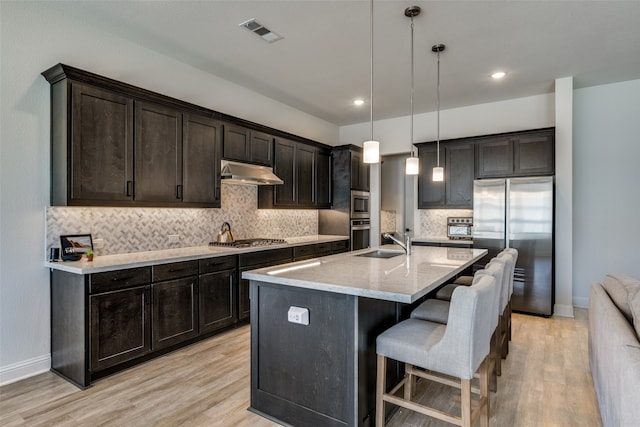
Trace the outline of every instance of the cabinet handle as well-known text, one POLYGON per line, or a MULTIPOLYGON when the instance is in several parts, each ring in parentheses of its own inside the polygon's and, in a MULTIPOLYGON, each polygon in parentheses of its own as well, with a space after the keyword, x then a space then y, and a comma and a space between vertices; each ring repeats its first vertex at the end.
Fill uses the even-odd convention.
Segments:
POLYGON ((175 269, 171 268, 173 269, 169 269, 170 274, 171 273, 185 271, 185 268, 175 269))
POLYGON ((113 277, 112 280, 113 282, 120 281, 126 281, 133 278, 133 276, 128 276, 124 277, 113 277))
POLYGON ((133 192, 134 190, 133 185, 133 181, 127 181, 126 184, 126 196, 130 197, 133 196, 133 192))
POLYGON ((177 185, 176 192, 176 198, 178 199, 182 199, 183 197, 183 186, 181 185, 177 185))

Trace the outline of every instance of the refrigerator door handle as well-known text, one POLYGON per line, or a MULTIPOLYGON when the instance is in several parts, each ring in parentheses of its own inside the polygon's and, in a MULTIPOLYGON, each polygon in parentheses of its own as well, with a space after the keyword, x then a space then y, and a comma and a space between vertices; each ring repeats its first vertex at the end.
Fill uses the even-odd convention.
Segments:
POLYGON ((510 236, 511 232, 510 215, 510 204, 511 180, 506 178, 505 187, 505 214, 506 212, 505 219, 505 248, 510 248, 510 236))

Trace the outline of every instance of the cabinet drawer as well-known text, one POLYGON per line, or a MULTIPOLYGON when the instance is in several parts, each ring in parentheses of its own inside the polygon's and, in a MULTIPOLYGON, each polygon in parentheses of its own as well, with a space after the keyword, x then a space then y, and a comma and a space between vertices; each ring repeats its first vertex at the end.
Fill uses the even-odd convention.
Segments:
POLYGON ((138 285, 147 284, 151 282, 151 267, 141 267, 138 268, 98 273, 91 274, 90 279, 90 287, 89 292, 92 294, 107 292, 121 289, 138 285))
POLYGON ((199 270, 200 274, 210 273, 215 272, 222 271, 230 269, 235 269, 237 266, 236 255, 230 255, 232 256, 215 257, 213 258, 203 259, 199 261, 199 270))
POLYGON ((304 246, 298 246, 293 248, 294 257, 295 261, 303 258, 309 258, 315 256, 316 250, 315 245, 306 245, 304 246))
POLYGON ((188 261, 153 266, 153 281, 155 282, 174 279, 198 274, 198 260, 188 261))
POLYGON ((267 250, 241 254, 239 256, 239 266, 242 267, 260 265, 266 264, 273 265, 280 263, 290 262, 292 258, 292 248, 282 248, 280 249, 267 250))
POLYGON ((332 253, 332 246, 331 242, 326 242, 328 243, 322 243, 315 245, 315 253, 317 257, 329 255, 332 253))
POLYGON ((333 242, 331 244, 331 248, 333 253, 337 253, 344 252, 348 251, 349 244, 349 240, 343 240, 339 241, 333 242))

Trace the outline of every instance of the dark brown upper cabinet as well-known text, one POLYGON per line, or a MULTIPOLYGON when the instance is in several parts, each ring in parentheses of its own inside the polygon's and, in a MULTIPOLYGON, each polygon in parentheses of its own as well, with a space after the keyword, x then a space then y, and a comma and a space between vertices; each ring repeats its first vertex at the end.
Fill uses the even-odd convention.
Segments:
MULTIPOLYGON (((71 103, 67 105, 66 98, 69 86, 61 85, 54 88, 56 94, 52 98, 52 128, 60 132, 65 132, 67 123, 71 122, 71 132, 69 144, 65 141, 52 147, 52 167, 54 172, 52 186, 52 205, 111 203, 133 201, 132 189, 134 165, 133 146, 134 103, 132 98, 86 85, 75 83, 71 85, 71 103), (70 160, 69 171, 66 167, 70 160)), ((64 139, 64 135, 58 133, 53 136, 64 139)))
POLYGON ((361 150, 350 150, 351 158, 351 172, 350 176, 351 182, 350 186, 352 190, 366 191, 370 191, 370 165, 363 163, 361 150))
POLYGON ((222 123, 216 120, 194 114, 183 114, 183 183, 182 202, 187 203, 193 203, 221 207, 221 196, 220 157, 222 133, 222 123))
POLYGON ((491 178, 544 175, 553 175, 555 171, 555 161, 554 128, 520 132, 477 138, 476 161, 476 178, 491 178))
POLYGON ((180 203, 182 198, 182 114, 178 111, 158 105, 142 102, 136 102, 135 147, 136 162, 134 188, 134 199, 141 202, 168 202, 180 203))
POLYGON ((474 145, 470 143, 457 143, 450 142, 440 144, 440 165, 444 167, 445 173, 444 182, 433 182, 432 177, 432 170, 437 164, 437 147, 435 143, 422 144, 418 146, 418 153, 420 161, 420 173, 418 179, 418 205, 419 209, 434 208, 471 208, 473 199, 474 159, 474 145))
MULTIPOLYGON (((93 206, 220 207, 220 162, 222 158, 268 166, 274 165, 274 140, 293 142, 294 152, 299 144, 313 146, 315 152, 302 152, 293 161, 301 161, 300 165, 281 162, 278 175, 288 176, 296 170, 312 169, 312 177, 288 179, 278 195, 277 205, 287 207, 328 207, 330 203, 330 185, 324 181, 329 161, 325 153, 330 147, 284 132, 62 64, 58 64, 41 73, 51 85, 51 204, 55 206, 93 206)), ((284 143, 279 146, 281 158, 287 158, 287 147, 284 143)))
POLYGON ((273 145, 274 137, 268 134, 249 129, 242 127, 229 124, 224 124, 223 154, 223 158, 227 160, 246 162, 269 166, 273 166, 273 145))
POLYGON ((331 159, 329 150, 309 144, 289 140, 281 138, 277 138, 274 145, 274 173, 285 182, 281 185, 259 187, 258 208, 330 208, 331 186, 330 163, 331 159))

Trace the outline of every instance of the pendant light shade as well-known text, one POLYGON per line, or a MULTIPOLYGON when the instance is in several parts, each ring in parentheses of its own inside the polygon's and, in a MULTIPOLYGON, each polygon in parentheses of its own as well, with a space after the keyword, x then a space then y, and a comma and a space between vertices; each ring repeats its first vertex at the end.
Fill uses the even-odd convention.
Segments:
POLYGON ((363 163, 380 163, 380 155, 379 142, 373 139, 373 0, 370 0, 370 140, 363 142, 363 163))
POLYGON ((411 156, 406 159, 406 166, 405 171, 406 175, 418 175, 419 173, 419 158, 417 157, 411 156))
POLYGON ((440 53, 445 50, 445 44, 437 44, 432 47, 432 51, 437 54, 437 166, 433 168, 432 180, 435 182, 440 182, 444 180, 444 168, 440 166, 439 160, 440 148, 439 150, 440 138, 440 53))
POLYGON ((414 105, 414 25, 413 18, 419 15, 421 11, 420 6, 412 6, 405 9, 404 14, 411 19, 411 93, 410 104, 411 108, 410 115, 410 140, 411 148, 410 157, 406 158, 405 171, 405 175, 419 175, 419 158, 414 153, 414 126, 413 122, 414 118, 414 111, 413 113, 414 105))
POLYGON ((439 182, 444 180, 444 168, 442 167, 437 166, 433 168, 432 179, 435 182, 439 182))
POLYGON ((379 142, 374 140, 370 140, 363 143, 363 163, 379 163, 380 159, 379 142))

